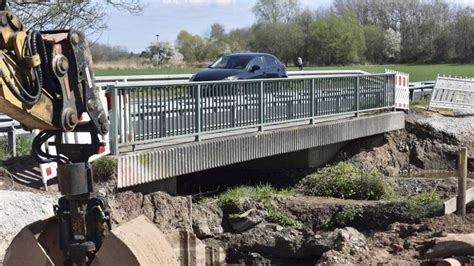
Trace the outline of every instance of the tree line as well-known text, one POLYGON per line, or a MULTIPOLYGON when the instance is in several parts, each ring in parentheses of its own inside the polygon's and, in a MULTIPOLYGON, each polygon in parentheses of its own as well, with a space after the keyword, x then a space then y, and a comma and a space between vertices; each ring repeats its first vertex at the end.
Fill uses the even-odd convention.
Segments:
MULTIPOLYGON (((474 9, 469 6, 456 4, 447 0, 334 0, 330 7, 313 10, 302 8, 299 0, 257 0, 252 10, 257 18, 251 27, 227 30, 219 22, 210 26, 209 34, 202 36, 184 31, 179 32, 175 43, 154 41, 141 55, 155 65, 206 62, 213 61, 221 54, 244 51, 267 52, 277 55, 285 64, 293 64, 297 57, 302 57, 307 64, 327 65, 401 63, 474 63, 474 9)), ((138 15, 144 8, 140 0, 70 1, 37 2, 33 3, 17 0, 10 0, 10 7, 19 14, 28 26, 38 30, 48 30, 62 28, 75 28, 89 33, 99 33, 107 28, 106 13, 111 7, 138 15)), ((95 60, 112 60, 134 56, 123 47, 95 44, 92 49, 95 60)))
POLYGON ((472 7, 454 4, 445 0, 334 0, 330 8, 321 8, 316 10, 302 9, 298 0, 258 0, 253 9, 256 19, 255 24, 249 28, 233 29, 227 33, 220 23, 212 24, 209 36, 204 37, 184 31, 179 33, 175 45, 186 62, 212 61, 221 54, 243 51, 268 52, 274 54, 287 64, 294 62, 298 56, 303 57, 307 64, 327 65, 401 63, 467 63, 474 62, 474 11, 472 7))

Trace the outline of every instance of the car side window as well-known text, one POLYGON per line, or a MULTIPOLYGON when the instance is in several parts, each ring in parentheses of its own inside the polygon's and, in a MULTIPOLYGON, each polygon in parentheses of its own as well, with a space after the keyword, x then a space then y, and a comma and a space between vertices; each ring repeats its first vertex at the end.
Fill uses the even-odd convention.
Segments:
POLYGON ((265 65, 263 61, 263 57, 259 56, 260 57, 254 57, 256 58, 252 59, 248 65, 248 68, 249 70, 252 66, 256 65, 260 67, 262 70, 265 66, 265 65))
POLYGON ((272 66, 277 65, 277 63, 275 59, 276 58, 274 58, 271 56, 265 56, 265 60, 266 64, 268 67, 272 66))

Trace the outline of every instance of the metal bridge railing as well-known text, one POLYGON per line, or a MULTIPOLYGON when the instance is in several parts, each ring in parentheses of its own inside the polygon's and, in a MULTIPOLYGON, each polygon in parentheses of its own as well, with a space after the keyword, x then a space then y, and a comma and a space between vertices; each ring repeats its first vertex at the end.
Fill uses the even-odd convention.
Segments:
POLYGON ((153 85, 148 83, 128 85, 116 85, 107 87, 112 99, 111 121, 111 139, 112 153, 117 155, 122 148, 176 138, 193 137, 198 141, 205 134, 248 128, 257 128, 261 130, 270 125, 309 120, 313 121, 318 118, 347 114, 354 114, 394 108, 395 96, 395 74, 378 74, 376 75, 357 75, 303 78, 299 79, 273 79, 187 83, 153 85))

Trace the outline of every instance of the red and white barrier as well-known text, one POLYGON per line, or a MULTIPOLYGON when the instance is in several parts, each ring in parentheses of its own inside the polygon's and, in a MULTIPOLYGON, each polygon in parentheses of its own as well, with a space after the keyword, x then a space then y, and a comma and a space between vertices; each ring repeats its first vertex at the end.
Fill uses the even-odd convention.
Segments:
POLYGON ((389 73, 396 74, 395 80, 396 86, 395 91, 395 104, 397 109, 405 110, 409 110, 410 106, 410 101, 409 80, 409 74, 404 73, 396 71, 386 69, 384 73, 389 73))
MULTIPOLYGON (((70 144, 86 144, 91 143, 91 138, 90 133, 84 132, 77 132, 75 133, 63 133, 63 143, 70 144)), ((45 163, 40 165, 40 170, 43 184, 47 190, 47 181, 54 178, 57 176, 57 163, 45 163)), ((110 138, 108 134, 104 136, 99 135, 99 141, 106 144, 100 147, 97 154, 89 158, 89 163, 103 156, 110 154, 110 138)), ((42 149, 48 153, 53 155, 57 154, 55 146, 51 146, 46 143, 42 145, 42 149)), ((107 106, 107 100, 105 96, 105 92, 101 91, 100 96, 103 106, 107 106)), ((80 119, 83 121, 90 121, 88 114, 84 113, 80 119)), ((47 142, 54 142, 54 138, 52 138, 47 142)))

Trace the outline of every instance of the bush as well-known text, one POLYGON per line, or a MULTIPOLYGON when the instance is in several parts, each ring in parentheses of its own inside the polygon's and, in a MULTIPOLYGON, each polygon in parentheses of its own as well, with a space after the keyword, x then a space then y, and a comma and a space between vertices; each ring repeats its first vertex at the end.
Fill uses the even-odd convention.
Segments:
POLYGON ((347 207, 338 212, 335 216, 335 224, 342 227, 350 225, 353 221, 361 217, 362 217, 363 210, 362 208, 358 206, 353 206, 355 207, 347 207))
MULTIPOLYGON (((31 155, 32 147, 32 142, 33 142, 31 138, 24 136, 18 136, 16 140, 16 149, 17 157, 22 157, 29 156, 31 155)), ((8 148, 8 143, 7 139, 4 139, 0 141, 0 161, 4 161, 8 160, 12 158, 12 155, 8 148)))
POLYGON ((300 229, 303 227, 302 223, 282 212, 275 210, 271 207, 268 211, 266 218, 267 221, 278 224, 282 226, 287 226, 295 228, 300 229))
POLYGON ((244 198, 249 198, 261 202, 265 204, 271 196, 280 195, 285 195, 289 196, 297 194, 289 190, 280 190, 273 187, 270 185, 267 184, 263 185, 258 185, 254 187, 252 186, 243 186, 229 189, 221 194, 217 196, 218 202, 220 206, 225 206, 234 203, 238 203, 239 199, 244 198))
POLYGON ((342 162, 335 165, 326 167, 313 174, 306 177, 296 186, 296 190, 301 193, 308 196, 332 197, 335 198, 361 200, 379 200, 383 198, 388 198, 394 195, 395 184, 383 179, 381 174, 374 172, 366 172, 359 169, 355 165, 348 163, 342 162))
POLYGON ((245 186, 234 188, 232 188, 217 196, 217 200, 219 205, 223 208, 233 204, 238 204, 239 200, 243 198, 248 198, 257 201, 261 203, 265 206, 267 213, 266 220, 270 222, 276 223, 282 226, 288 226, 296 228, 301 228, 302 224, 298 221, 287 214, 277 210, 272 205, 270 201, 271 196, 281 195, 292 196, 298 195, 294 191, 286 190, 280 190, 275 188, 270 185, 259 185, 254 187, 250 186, 245 186))
POLYGON ((5 161, 11 158, 11 154, 8 149, 8 146, 6 142, 0 142, 0 161, 5 161))
POLYGON ((355 220, 355 223, 360 224, 362 228, 370 229, 385 228, 390 224, 394 222, 411 223, 420 223, 422 219, 434 217, 442 215, 443 211, 443 202, 437 193, 425 193, 415 197, 404 198, 398 201, 387 202, 367 209, 363 214, 361 218, 355 220))
POLYGON ((19 157, 30 156, 31 154, 33 142, 32 139, 24 136, 18 136, 16 142, 16 148, 17 156, 19 157))
POLYGON ((92 167, 94 180, 97 182, 100 181, 109 181, 116 178, 117 163, 116 160, 110 157, 105 156, 98 159, 93 162, 92 167))

